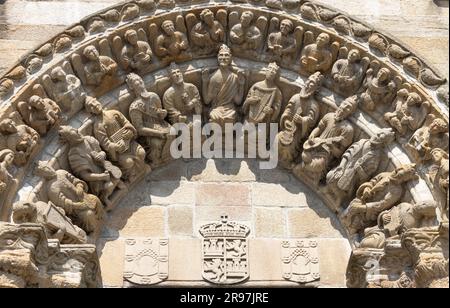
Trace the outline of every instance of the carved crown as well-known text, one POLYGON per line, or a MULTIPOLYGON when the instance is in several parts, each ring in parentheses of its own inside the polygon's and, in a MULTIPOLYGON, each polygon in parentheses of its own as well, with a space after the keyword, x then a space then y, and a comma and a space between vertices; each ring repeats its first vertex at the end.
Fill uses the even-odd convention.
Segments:
POLYGON ((228 221, 228 216, 222 216, 220 222, 213 223, 207 224, 202 226, 199 231, 201 235, 205 238, 218 237, 235 237, 242 238, 247 237, 250 232, 249 227, 243 225, 236 222, 232 222, 228 221))

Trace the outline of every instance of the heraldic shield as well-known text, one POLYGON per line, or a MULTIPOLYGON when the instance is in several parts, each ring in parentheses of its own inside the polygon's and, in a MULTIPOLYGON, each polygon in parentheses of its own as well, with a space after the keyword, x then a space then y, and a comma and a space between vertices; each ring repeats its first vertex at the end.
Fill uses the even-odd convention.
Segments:
POLYGON ((168 278, 168 239, 148 238, 134 238, 125 240, 125 258, 124 279, 134 284, 141 285, 152 285, 163 281, 168 278))
POLYGON ((227 216, 223 216, 221 222, 208 224, 201 227, 199 232, 203 237, 203 245, 202 249, 203 253, 203 278, 208 281, 215 284, 235 284, 246 280, 249 276, 248 249, 248 242, 247 237, 250 232, 249 227, 235 222, 229 222, 227 216))
POLYGON ((286 280, 301 283, 308 283, 320 279, 318 248, 318 244, 316 240, 302 239, 296 240, 286 240, 281 243, 282 248, 283 276, 286 280))

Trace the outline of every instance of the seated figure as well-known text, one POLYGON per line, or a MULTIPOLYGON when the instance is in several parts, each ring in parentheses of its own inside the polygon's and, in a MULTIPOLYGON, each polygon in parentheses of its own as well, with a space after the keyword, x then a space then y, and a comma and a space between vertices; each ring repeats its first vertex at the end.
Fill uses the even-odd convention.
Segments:
POLYGON ((53 100, 34 95, 26 102, 20 102, 17 104, 17 108, 21 115, 25 123, 37 131, 39 134, 44 135, 55 125, 60 121, 61 115, 61 111, 59 107, 53 100))

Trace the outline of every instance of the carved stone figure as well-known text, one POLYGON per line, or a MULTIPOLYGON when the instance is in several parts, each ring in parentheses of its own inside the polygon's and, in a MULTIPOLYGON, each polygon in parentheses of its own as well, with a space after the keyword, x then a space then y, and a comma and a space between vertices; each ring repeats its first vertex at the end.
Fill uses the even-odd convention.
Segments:
POLYGON ((335 50, 339 48, 339 44, 336 42, 330 45, 330 37, 327 33, 322 33, 318 35, 315 43, 310 44, 304 47, 301 53, 300 63, 301 71, 312 74, 318 71, 322 73, 325 73, 331 68, 336 51, 335 50))
POLYGON ((360 244, 360 248, 383 248, 387 238, 397 237, 407 230, 414 228, 430 227, 435 225, 436 215, 436 206, 434 202, 425 202, 418 204, 413 204, 404 202, 406 203, 401 203, 388 210, 382 212, 378 217, 378 225, 374 227, 366 229, 364 232, 364 237, 360 244))
POLYGON ((263 42, 263 37, 261 29, 254 24, 254 16, 253 12, 249 11, 245 11, 241 14, 239 22, 232 26, 230 32, 230 41, 232 45, 233 52, 241 53, 250 52, 255 55, 259 54, 256 51, 262 46, 263 42))
POLYGON ((173 124, 178 123, 184 123, 192 125, 193 121, 193 115, 202 115, 202 103, 198 89, 195 85, 184 81, 183 73, 181 71, 176 65, 172 63, 169 69, 169 74, 172 85, 165 92, 163 96, 163 105, 168 114, 169 122, 173 124))
POLYGON ((426 161, 431 159, 431 151, 435 148, 439 148, 444 150, 448 149, 449 140, 448 125, 443 119, 437 118, 432 121, 429 125, 424 126, 416 131, 412 136, 409 141, 405 146, 410 151, 417 161, 426 161))
POLYGON ((436 197, 439 206, 440 212, 440 217, 442 222, 448 222, 449 218, 449 154, 440 148, 436 148, 431 151, 432 161, 433 163, 428 174, 428 177, 434 188, 437 196, 436 197))
POLYGON ((335 62, 332 68, 331 75, 333 85, 333 89, 339 94, 345 97, 347 97, 355 94, 360 87, 364 78, 369 63, 369 59, 365 57, 366 58, 361 59, 360 51, 356 49, 353 49, 349 51, 346 59, 340 59, 335 62))
POLYGON ((280 88, 276 85, 279 78, 280 68, 276 63, 270 63, 266 70, 265 80, 255 83, 250 89, 243 105, 243 112, 245 116, 245 120, 250 123, 272 123, 277 121, 280 113, 282 100, 282 94, 280 88))
POLYGON ((162 108, 161 100, 157 94, 146 90, 144 82, 140 76, 132 73, 128 75, 126 81, 130 90, 134 97, 134 99, 129 108, 129 113, 131 122, 136 129, 138 135, 142 140, 147 152, 147 158, 155 165, 170 159, 170 145, 174 137, 170 133, 170 124, 165 121, 168 112, 162 108))
MULTIPOLYGON (((169 62, 178 60, 180 61, 187 57, 186 53, 189 47, 186 35, 179 29, 177 30, 173 21, 169 20, 165 20, 161 25, 162 33, 157 37, 155 45, 155 54, 160 57, 169 62)), ((177 21, 177 25, 179 24, 177 21)))
POLYGON ((79 79, 74 74, 67 74, 62 67, 56 67, 51 71, 50 76, 47 75, 43 77, 43 82, 46 90, 49 95, 61 108, 62 112, 70 112, 72 113, 78 111, 82 108, 86 98, 86 94, 79 79))
POLYGON ((37 131, 39 134, 44 135, 55 125, 59 122, 61 115, 61 111, 58 105, 52 100, 47 98, 43 98, 37 95, 33 95, 27 102, 21 102, 17 103, 17 108, 23 119, 25 123, 37 131))
POLYGON ((1 79, 0 80, 0 99, 2 99, 12 93, 14 88, 14 83, 12 80, 5 78, 1 79))
POLYGON ((3 149, 5 150, 0 150, 0 195, 7 190, 8 185, 12 180, 13 179, 11 174, 9 173, 9 169, 12 167, 14 160, 15 155, 13 151, 8 149, 3 149))
POLYGON ((393 104, 393 112, 388 112, 384 115, 384 119, 402 136, 410 131, 414 131, 422 125, 430 109, 430 103, 421 99, 420 95, 414 92, 409 92, 405 88, 397 92, 397 97, 393 104))
POLYGON ((380 69, 375 74, 375 70, 371 68, 367 71, 367 75, 365 85, 366 90, 362 95, 362 106, 366 109, 370 111, 375 110, 376 106, 383 105, 391 103, 395 96, 396 92, 398 80, 392 78, 392 74, 390 70, 384 67, 380 69))
POLYGON ((77 226, 73 224, 71 220, 67 217, 65 212, 61 207, 57 207, 51 202, 46 203, 41 201, 34 202, 24 201, 20 201, 14 204, 12 218, 14 222, 18 224, 27 223, 38 223, 43 225, 48 238, 59 240, 61 244, 69 244, 86 243, 87 240, 85 232, 77 226))
POLYGON ((100 86, 107 76, 114 76, 117 72, 118 67, 116 62, 108 56, 101 55, 95 46, 89 45, 83 50, 83 54, 87 61, 84 65, 84 74, 86 81, 86 85, 96 86, 100 86))
POLYGON ((96 231, 103 216, 103 205, 96 195, 88 194, 88 185, 65 170, 62 169, 56 170, 47 162, 38 162, 36 171, 36 175, 43 177, 46 181, 45 186, 49 201, 57 206, 62 208, 67 215, 72 219, 74 223, 88 233, 96 231))
POLYGON ((343 101, 336 111, 326 114, 321 120, 318 125, 311 133, 308 139, 303 145, 302 162, 301 167, 306 174, 317 182, 325 176, 333 159, 338 159, 353 141, 354 129, 352 125, 347 119, 356 110, 358 103, 357 96, 352 96, 343 101))
POLYGON ((124 69, 132 69, 137 71, 141 71, 147 69, 151 63, 152 58, 153 54, 150 45, 146 41, 139 39, 138 32, 134 30, 130 29, 125 32, 124 36, 126 43, 121 52, 121 59, 124 69))
POLYGON ((417 179, 417 175, 415 169, 415 163, 408 165, 403 165, 391 172, 383 172, 376 176, 370 181, 363 184, 359 187, 356 193, 356 198, 351 202, 346 210, 340 215, 343 223, 348 229, 350 234, 355 234, 367 227, 373 226, 376 222, 379 214, 390 209, 402 199, 406 189, 405 184, 412 180, 417 179))
MULTIPOLYGON (((303 33, 303 28, 299 26, 294 29, 294 23, 289 19, 283 19, 279 25, 279 30, 277 31, 275 30, 269 34, 267 44, 268 50, 271 55, 272 61, 277 61, 286 64, 293 63, 296 57, 297 51, 300 46, 301 41, 303 33)), ((270 24, 277 24, 273 26, 278 26, 278 19, 273 17, 270 24)))
POLYGON ((121 170, 106 159, 106 153, 102 151, 99 143, 93 136, 84 136, 75 128, 68 126, 62 126, 59 131, 60 137, 63 142, 67 143, 69 147, 68 158, 70 167, 74 174, 76 176, 88 183, 91 192, 100 198, 103 203, 107 208, 111 208, 112 203, 111 198, 118 184, 123 188, 123 184, 121 181, 122 174, 121 170))
POLYGON ((88 112, 96 116, 94 123, 94 134, 101 146, 107 153, 111 161, 117 162, 121 169, 123 174, 123 178, 129 182, 133 182, 140 173, 145 172, 150 169, 145 163, 145 159, 146 153, 142 146, 135 141, 137 137, 137 131, 121 112, 114 110, 104 110, 100 102, 93 98, 88 98, 86 102, 86 108, 88 112))
POLYGON ((26 164, 30 156, 33 152, 40 138, 38 133, 30 127, 26 125, 21 124, 17 124, 11 119, 6 119, 0 122, 0 149, 11 149, 14 153, 14 163, 18 166, 22 166, 26 164))
POLYGON ((188 14, 186 17, 186 22, 194 24, 189 34, 191 43, 195 46, 195 50, 201 54, 209 54, 213 52, 217 52, 220 46, 225 40, 225 31, 224 24, 226 24, 227 14, 225 10, 217 10, 217 18, 212 11, 208 9, 204 9, 200 14, 200 20, 199 22, 194 14, 188 14))
POLYGON ((328 173, 326 178, 327 188, 338 206, 341 204, 342 198, 349 196, 363 183, 369 181, 378 169, 381 161, 384 156, 383 151, 384 147, 394 140, 395 133, 390 129, 383 129, 369 139, 362 139, 356 142, 346 150, 342 157, 339 165, 328 173))
POLYGON ((245 80, 244 72, 242 71, 235 72, 232 67, 232 55, 230 50, 226 45, 222 45, 218 53, 219 69, 210 77, 209 70, 205 69, 202 72, 202 91, 205 105, 211 105, 210 117, 210 121, 223 126, 227 123, 235 123, 237 118, 236 105, 241 105, 243 100, 245 80))
POLYGON ((308 135, 319 120, 320 112, 319 104, 315 96, 322 84, 324 77, 319 71, 309 77, 304 86, 298 94, 293 95, 289 101, 281 118, 280 123, 281 130, 277 137, 279 145, 279 158, 282 165, 291 170, 296 164, 296 160, 301 152, 303 141, 308 135))

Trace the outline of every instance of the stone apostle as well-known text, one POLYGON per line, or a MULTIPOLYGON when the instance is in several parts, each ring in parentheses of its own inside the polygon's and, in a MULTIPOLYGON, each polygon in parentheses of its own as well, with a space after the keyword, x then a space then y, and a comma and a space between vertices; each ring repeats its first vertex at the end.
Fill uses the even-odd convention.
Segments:
POLYGON ((412 154, 416 160, 420 161, 424 161, 432 159, 431 152, 434 148, 439 148, 444 150, 448 150, 449 140, 448 125, 443 119, 437 118, 432 121, 430 125, 424 126, 416 131, 412 136, 409 141, 405 146, 412 154))
POLYGON ((81 81, 76 76, 71 74, 67 74, 61 67, 56 67, 51 71, 50 76, 53 83, 50 87, 49 92, 50 95, 61 108, 65 112, 73 112, 81 109, 84 103, 86 98, 86 94, 81 84, 81 81))
POLYGON ((308 45, 304 47, 301 53, 300 63, 301 69, 305 72, 310 74, 314 73, 318 71, 324 73, 328 71, 331 67, 333 60, 333 54, 330 48, 330 36, 325 33, 321 33, 317 38, 315 43, 308 45))
POLYGON ((317 182, 324 177, 333 159, 339 158, 353 141, 354 129, 352 125, 347 119, 350 115, 354 113, 358 104, 358 100, 356 96, 352 96, 343 101, 336 111, 325 115, 319 123, 317 127, 313 130, 308 139, 303 145, 302 162, 301 168, 313 179, 317 182))
POLYGON ((241 105, 244 93, 245 77, 243 71, 234 72, 232 65, 232 55, 230 50, 226 45, 222 45, 218 53, 219 69, 210 77, 208 69, 204 69, 202 73, 203 95, 206 105, 211 105, 210 117, 210 121, 223 126, 227 123, 235 123, 237 118, 236 105, 241 105))
POLYGON ((147 157, 154 165, 170 159, 170 144, 174 137, 170 135, 170 124, 164 120, 167 115, 167 111, 162 108, 162 104, 159 96, 155 93, 147 91, 143 80, 140 76, 132 73, 128 75, 126 81, 130 90, 134 97, 134 99, 129 108, 129 114, 133 125, 136 129, 138 135, 141 139, 148 153, 147 157))
POLYGON ((96 138, 100 143, 101 147, 106 151, 111 161, 117 162, 121 169, 123 174, 123 178, 129 182, 133 182, 140 173, 148 171, 148 166, 144 163, 146 154, 142 146, 135 141, 137 137, 137 131, 121 112, 114 110, 104 110, 100 102, 93 98, 88 98, 86 102, 86 108, 88 112, 96 116, 94 123, 94 134, 96 138))
POLYGON ((186 35, 180 31, 176 31, 174 23, 170 20, 165 20, 162 24, 161 28, 163 33, 158 36, 156 40, 156 44, 155 51, 156 55, 162 58, 173 60, 177 60, 189 47, 186 35))
POLYGON ((194 115, 202 115, 202 104, 199 92, 195 85, 184 81, 183 73, 181 71, 175 64, 171 64, 169 70, 169 74, 172 84, 165 92, 163 96, 163 107, 167 110, 169 122, 173 124, 178 123, 184 123, 192 126, 194 115))
POLYGON ((448 153, 441 149, 436 148, 431 151, 431 153, 433 164, 431 167, 431 172, 429 172, 428 176, 433 186, 437 191, 438 199, 440 210, 441 221, 448 223, 449 219, 449 157, 448 153))
POLYGON ((333 199, 336 200, 336 204, 340 205, 343 198, 350 195, 363 183, 370 180, 378 169, 383 156, 383 148, 394 140, 395 133, 390 129, 383 129, 374 135, 369 139, 362 139, 354 143, 343 155, 339 165, 328 173, 326 178, 327 187, 332 195, 333 199))
POLYGON ((5 150, 0 150, 0 195, 7 190, 8 185, 11 181, 13 176, 9 173, 9 169, 12 167, 14 160, 15 155, 13 151, 9 149, 3 149, 5 150))
POLYGON ((263 41, 263 37, 261 32, 259 28, 252 24, 254 17, 253 12, 249 11, 244 11, 240 18, 240 22, 233 26, 230 31, 230 42, 231 40, 233 50, 237 52, 241 52, 250 51, 256 54, 256 51, 260 48, 263 41))
POLYGON ((345 97, 347 97, 355 94, 360 87, 364 77, 367 67, 368 61, 362 61, 360 53, 357 49, 350 50, 346 59, 341 59, 337 60, 333 66, 331 73, 332 81, 334 90, 339 94, 345 97))
POLYGON ((272 123, 277 121, 280 113, 282 100, 282 92, 276 84, 279 77, 279 71, 280 69, 276 63, 270 63, 266 70, 265 80, 255 83, 250 89, 243 105, 243 112, 245 116, 245 120, 250 123, 272 123))
POLYGON ((38 133, 33 129, 26 125, 18 125, 11 119, 6 119, 0 122, 0 149, 11 149, 14 153, 14 163, 19 166, 23 166, 27 163, 28 159, 33 152, 40 138, 38 133))
POLYGON ((368 110, 371 111, 375 110, 376 106, 386 104, 390 104, 394 98, 396 93, 396 84, 392 79, 390 70, 386 68, 381 68, 378 72, 376 76, 373 75, 373 70, 369 69, 367 73, 367 80, 365 85, 366 91, 362 95, 362 106, 368 110))
POLYGON ((356 192, 356 198, 352 201, 348 207, 341 215, 343 223, 348 227, 349 232, 353 235, 367 227, 377 223, 378 215, 384 211, 390 209, 400 201, 404 194, 406 189, 405 184, 410 181, 416 179, 417 175, 415 169, 415 164, 403 165, 391 172, 387 172, 381 173, 368 182, 361 185, 356 192))
POLYGON ((101 85, 107 76, 114 76, 117 72, 118 66, 116 62, 108 56, 100 55, 96 47, 91 45, 84 48, 83 54, 88 61, 84 66, 84 71, 87 85, 97 86, 101 85))
POLYGON ((56 170, 47 162, 39 162, 36 172, 37 175, 43 177, 46 181, 46 188, 49 201, 57 206, 62 208, 65 212, 73 221, 77 225, 88 233, 96 231, 103 216, 103 207, 101 201, 94 195, 87 193, 88 189, 88 185, 63 169, 56 170))
POLYGON ((272 32, 268 37, 268 49, 272 56, 272 61, 280 61, 283 63, 291 63, 294 61, 298 46, 297 47, 297 42, 293 34, 294 26, 293 22, 288 19, 283 19, 280 24, 279 32, 272 32))
POLYGON ((61 111, 59 107, 53 100, 46 98, 42 98, 36 95, 32 95, 28 101, 28 103, 24 102, 18 102, 17 108, 21 115, 24 122, 37 131, 39 134, 44 135, 57 123, 59 122, 61 115, 61 111))
POLYGON ((320 113, 320 107, 315 95, 321 87, 324 77, 319 71, 309 77, 304 86, 299 93, 292 96, 281 118, 280 123, 281 131, 278 135, 280 161, 286 168, 291 169, 295 166, 295 162, 301 152, 302 144, 304 140, 308 135, 319 119, 320 113))
POLYGON ((197 47, 202 54, 208 54, 212 52, 217 52, 218 49, 221 43, 223 43, 225 39, 225 33, 223 25, 219 21, 215 20, 214 13, 208 9, 204 9, 200 14, 200 20, 192 29, 190 33, 190 38, 193 45, 197 47))
POLYGON ((125 32, 124 37, 126 42, 121 52, 121 59, 125 69, 131 69, 139 71, 146 69, 151 63, 152 58, 153 54, 150 46, 146 41, 139 40, 138 35, 136 31, 131 29, 125 32))
POLYGON ((122 174, 121 170, 110 162, 106 160, 106 153, 102 151, 99 143, 93 136, 84 136, 76 129, 69 126, 62 126, 59 131, 62 141, 67 143, 69 147, 68 159, 70 167, 74 174, 76 176, 88 183, 91 192, 100 198, 106 207, 110 208, 112 204, 110 197, 111 197, 118 184, 122 184, 121 181, 122 174))

